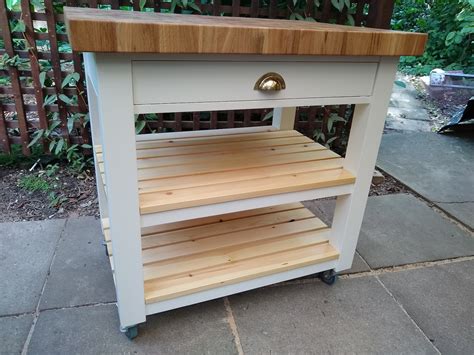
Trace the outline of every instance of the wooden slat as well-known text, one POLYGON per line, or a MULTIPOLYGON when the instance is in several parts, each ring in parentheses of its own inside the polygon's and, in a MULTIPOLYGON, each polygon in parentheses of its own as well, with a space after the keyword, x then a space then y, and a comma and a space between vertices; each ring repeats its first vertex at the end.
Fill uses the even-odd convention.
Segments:
POLYGON ((348 172, 342 169, 335 169, 333 170, 287 175, 275 177, 270 180, 266 178, 255 179, 235 182, 231 184, 223 184, 152 193, 140 195, 140 212, 144 214, 202 205, 206 205, 234 200, 259 197, 277 194, 293 192, 355 183, 355 177, 348 172))
POLYGON ((212 172, 231 171, 238 171, 250 168, 262 167, 289 164, 299 162, 324 160, 325 159, 339 158, 339 155, 329 150, 323 150, 321 151, 307 152, 270 156, 265 156, 262 154, 250 154, 242 153, 231 158, 225 156, 209 160, 204 160, 199 162, 182 165, 172 166, 156 167, 138 170, 138 180, 145 180, 158 178, 177 177, 182 176, 203 174, 212 172))
POLYGON ((293 250, 291 250, 233 263, 228 263, 227 265, 196 274, 192 274, 178 278, 170 278, 162 280, 158 279, 145 282, 145 303, 152 303, 208 289, 219 286, 222 286, 293 269, 324 262, 325 261, 337 259, 339 254, 329 243, 320 244, 293 250))
MULTIPOLYGON (((14 94, 14 104, 11 111, 16 111, 22 148, 22 153, 28 156, 31 152, 28 146, 29 140, 28 130, 25 110, 25 106, 21 89, 20 73, 16 66, 8 66, 8 70, 12 87, 14 94)), ((5 1, 0 1, 0 26, 6 54, 12 59, 17 54, 13 45, 13 41, 10 30, 10 26, 7 8, 5 1)), ((9 104, 3 104, 3 108, 8 110, 9 104)))
MULTIPOLYGON (((139 168, 144 168, 158 166, 175 165, 179 165, 191 162, 196 162, 200 160, 207 160, 222 157, 230 157, 233 155, 243 154, 252 155, 276 155, 301 152, 306 151, 311 151, 326 150, 327 148, 317 143, 299 143, 296 144, 266 147, 251 149, 253 148, 247 149, 243 152, 236 150, 222 150, 206 153, 205 155, 201 154, 180 154, 172 156, 160 156, 152 158, 143 159, 139 159, 137 163, 139 168)), ((103 154, 98 152, 97 157, 99 162, 103 162, 103 154)), ((180 148, 175 151, 179 153, 180 148)))
POLYGON ((196 239, 175 244, 167 245, 156 248, 144 250, 142 254, 144 266, 155 262, 207 252, 217 249, 233 246, 280 237, 291 234, 301 233, 326 228, 326 224, 316 218, 290 222, 289 223, 279 224, 255 228, 250 231, 239 231, 231 233, 227 233, 224 239, 221 235, 200 239, 196 239))
MULTIPOLYGON (((35 98, 37 103, 43 103, 44 98, 41 83, 39 78, 40 72, 40 65, 37 56, 37 51, 38 53, 35 37, 35 31, 33 21, 31 15, 31 5, 29 0, 21 0, 22 18, 25 25, 25 31, 24 35, 29 47, 29 51, 28 51, 32 77, 35 98)), ((37 105, 37 112, 41 130, 48 130, 48 121, 45 109, 43 105, 37 105)), ((43 148, 45 152, 49 152, 49 145, 46 140, 43 140, 43 148)))
POLYGON ((261 178, 271 179, 275 177, 299 173, 312 172, 342 168, 343 160, 342 158, 318 161, 314 161, 286 164, 240 170, 238 174, 226 172, 221 172, 206 174, 176 177, 161 179, 156 179, 140 181, 139 185, 140 193, 148 193, 162 191, 167 191, 171 190, 227 183, 231 184, 238 181, 251 180, 261 178))
POLYGON ((153 53, 248 54, 293 55, 397 56, 404 55, 422 55, 427 37, 423 34, 326 24, 303 21, 286 21, 266 19, 236 18, 217 16, 193 16, 140 12, 112 11, 103 11, 95 9, 75 8, 65 8, 65 18, 72 47, 74 51, 97 52, 126 52, 153 53))
MULTIPOLYGON (((141 214, 145 214, 244 199, 353 183, 356 179, 353 175, 343 169, 343 159, 335 153, 294 131, 239 134, 226 136, 203 136, 173 140, 145 141, 150 146, 162 148, 139 149, 138 153, 148 152, 150 157, 145 159, 138 159, 138 172, 141 214), (169 148, 168 144, 179 144, 169 148), (232 142, 227 142, 226 137, 232 142)), ((104 183, 104 165, 101 153, 97 153, 98 166, 104 183)), ((95 152, 100 152, 100 146, 94 146, 95 152)))
POLYGON ((189 258, 183 258, 147 265, 144 269, 144 275, 145 281, 156 279, 174 278, 184 276, 195 275, 208 269, 223 265, 240 261, 259 257, 270 254, 278 253, 324 243, 328 243, 327 234, 321 231, 316 232, 308 232, 286 236, 262 243, 250 243, 234 247, 226 248, 189 258))
POLYGON ((302 136, 302 134, 296 131, 280 131, 270 126, 267 131, 257 132, 241 132, 227 133, 227 130, 214 130, 211 135, 210 132, 206 130, 196 131, 192 132, 192 136, 182 137, 168 138, 160 134, 156 134, 152 139, 147 139, 147 135, 140 136, 136 136, 137 142, 137 148, 140 149, 146 148, 150 145, 153 147, 163 147, 159 144, 166 143, 170 143, 179 144, 181 142, 198 142, 203 140, 206 141, 213 140, 217 142, 249 140, 269 138, 276 138, 298 136, 302 136))
POLYGON ((237 212, 214 216, 183 221, 158 225, 149 227, 142 228, 142 236, 145 237, 158 233, 169 232, 187 228, 202 226, 214 223, 220 223, 250 216, 258 216, 276 212, 287 211, 303 208, 304 206, 300 203, 293 203, 289 204, 279 205, 256 209, 237 212))
POLYGON ((295 137, 305 137, 297 131, 290 130, 282 131, 276 131, 256 133, 225 134, 225 130, 219 135, 207 135, 203 132, 201 136, 186 138, 178 138, 170 139, 160 138, 150 141, 137 141, 137 150, 146 149, 159 148, 176 147, 202 145, 249 141, 284 138, 295 137))
POLYGON ((324 146, 316 143, 309 143, 305 144, 300 144, 262 148, 257 150, 239 151, 229 151, 213 152, 202 155, 183 155, 168 157, 163 157, 144 159, 138 160, 138 169, 156 167, 160 167, 177 165, 198 164, 199 162, 204 163, 208 161, 218 162, 219 161, 228 161, 234 159, 235 157, 244 158, 251 160, 261 158, 263 155, 267 160, 269 156, 285 155, 306 152, 311 152, 327 150, 324 146))
MULTIPOLYGON (((239 213, 227 214, 238 218, 221 222, 217 221, 204 225, 187 228, 183 222, 173 224, 176 230, 156 234, 151 237, 142 237, 143 242, 154 240, 154 247, 143 251, 145 290, 145 301, 150 303, 184 295, 220 286, 322 262, 338 258, 338 252, 328 242, 329 230, 326 225, 299 203, 279 206, 276 210, 260 209, 254 210, 254 214, 237 217, 239 213), (256 214, 264 211, 269 213, 262 215, 256 214)), ((226 216, 215 216, 222 219, 226 216)))
MULTIPOLYGON (((65 139, 67 143, 70 143, 70 139, 67 124, 67 110, 64 102, 60 99, 60 95, 63 94, 62 83, 61 61, 58 55, 51 55, 51 64, 53 72, 54 81, 57 97, 57 105, 59 114, 59 118, 61 122, 60 128, 61 130, 61 136, 65 139)), ((47 19, 49 42, 51 53, 58 53, 58 41, 55 28, 56 28, 54 9, 52 1, 45 1, 45 11, 47 19)))
POLYGON ((194 227, 156 234, 142 238, 142 249, 148 249, 189 241, 196 242, 194 241, 217 235, 251 229, 293 221, 308 219, 315 216, 310 211, 304 208, 299 209, 272 213, 265 215, 250 216, 248 217, 207 225, 194 227))
POLYGON ((137 152, 137 157, 140 159, 168 156, 185 155, 192 155, 216 152, 239 150, 241 151, 246 150, 253 150, 268 147, 273 147, 298 144, 306 144, 315 143, 306 137, 287 137, 289 138, 270 139, 240 142, 235 142, 211 144, 197 146, 181 147, 176 148, 174 147, 153 149, 139 150, 137 152))

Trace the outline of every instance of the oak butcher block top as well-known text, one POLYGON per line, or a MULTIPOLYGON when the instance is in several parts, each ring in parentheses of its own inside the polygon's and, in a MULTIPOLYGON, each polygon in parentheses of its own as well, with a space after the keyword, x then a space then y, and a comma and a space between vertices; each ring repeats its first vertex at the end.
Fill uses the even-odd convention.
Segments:
POLYGON ((73 50, 87 52, 155 53, 170 54, 245 54, 272 55, 320 55, 343 56, 383 56, 422 55, 427 38, 427 34, 413 33, 299 21, 263 19, 166 14, 80 8, 64 8, 69 37, 73 50))

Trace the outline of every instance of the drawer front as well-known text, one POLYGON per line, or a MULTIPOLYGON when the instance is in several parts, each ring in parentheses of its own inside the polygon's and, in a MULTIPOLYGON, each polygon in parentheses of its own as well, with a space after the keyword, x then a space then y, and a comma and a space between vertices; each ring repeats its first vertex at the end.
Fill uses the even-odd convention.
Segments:
POLYGON ((309 62, 266 62, 198 61, 134 61, 132 66, 134 101, 136 105, 149 104, 249 101, 294 99, 307 98, 367 96, 371 96, 378 63, 309 62), (269 72, 279 73, 286 83, 286 88, 278 91, 264 91, 254 90, 254 86, 260 77, 269 72))

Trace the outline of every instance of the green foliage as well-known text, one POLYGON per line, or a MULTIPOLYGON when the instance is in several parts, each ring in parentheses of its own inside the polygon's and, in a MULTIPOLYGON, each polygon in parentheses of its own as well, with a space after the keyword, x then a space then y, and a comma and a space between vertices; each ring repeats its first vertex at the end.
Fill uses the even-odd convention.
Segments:
POLYGON ((44 172, 44 173, 47 177, 51 177, 55 175, 59 171, 60 167, 58 163, 54 164, 48 164, 45 169, 44 172))
MULTIPOLYGON (((336 127, 335 123, 342 122, 347 126, 348 121, 346 118, 339 116, 336 112, 331 112, 327 119, 327 123, 326 130, 323 129, 323 127, 320 129, 316 129, 313 134, 313 139, 318 142, 324 145, 329 149, 333 148, 333 145, 340 137, 336 135, 336 127)), ((333 107, 337 109, 337 106, 333 107)))
POLYGON ((22 152, 22 148, 20 144, 11 144, 11 154, 0 153, 0 167, 17 166, 25 166, 30 167, 43 153, 41 147, 37 146, 33 148, 30 156, 25 156, 22 152))
POLYGON ((170 12, 174 13, 177 7, 181 8, 181 12, 187 12, 191 13, 194 11, 200 13, 201 13, 201 10, 198 5, 193 2, 195 1, 187 0, 172 0, 171 3, 170 12))
POLYGON ((18 186, 21 188, 31 192, 41 191, 45 192, 51 190, 51 186, 49 182, 42 177, 41 177, 34 175, 25 175, 20 178, 18 182, 18 186))
POLYGON ((59 208, 63 203, 67 202, 67 198, 61 195, 56 194, 56 192, 52 191, 48 194, 49 205, 50 207, 59 208))
POLYGON ((402 57, 400 63, 401 69, 408 74, 421 75, 427 75, 433 68, 441 68, 447 70, 463 70, 467 73, 474 73, 473 43, 474 37, 474 0, 430 0, 426 1, 416 0, 396 0, 394 13, 392 19, 392 28, 397 30, 423 32, 428 33, 429 37, 425 53, 420 57, 402 57))
MULTIPOLYGON (((293 0, 294 7, 289 17, 290 20, 295 20, 315 22, 317 21, 314 17, 308 16, 305 12, 308 4, 306 3, 309 1, 314 1, 315 8, 318 9, 321 7, 322 1, 318 0, 293 0)), ((355 22, 353 15, 356 13, 356 5, 351 3, 350 0, 331 0, 332 7, 335 9, 335 13, 342 12, 346 10, 346 20, 345 24, 348 25, 354 26, 355 22)), ((336 23, 336 19, 335 18, 327 20, 330 23, 336 23)), ((285 1, 283 5, 287 4, 285 1)))
POLYGON ((24 58, 20 58, 19 55, 14 55, 16 56, 11 57, 6 53, 4 53, 0 58, 0 69, 8 69, 8 67, 16 67, 20 69, 28 69, 29 61, 29 59, 24 58))
MULTIPOLYGON (((72 171, 77 173, 81 173, 88 167, 92 165, 93 161, 91 157, 86 157, 81 150, 93 148, 88 144, 75 144, 69 145, 67 141, 62 137, 60 133, 61 121, 57 120, 52 120, 48 129, 40 129, 34 132, 31 137, 32 138, 28 146, 30 147, 38 145, 42 141, 48 144, 48 148, 50 152, 59 158, 66 159, 72 171)), ((70 134, 75 127, 76 120, 83 120, 83 126, 89 123, 88 115, 80 113, 75 113, 68 118, 67 128, 70 134)))

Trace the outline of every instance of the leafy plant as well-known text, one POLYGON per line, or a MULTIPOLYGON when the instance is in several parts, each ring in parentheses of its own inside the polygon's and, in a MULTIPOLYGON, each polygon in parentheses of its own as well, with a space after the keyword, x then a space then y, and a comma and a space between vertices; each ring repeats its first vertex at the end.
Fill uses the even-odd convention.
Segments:
POLYGON ((397 30, 423 32, 429 34, 428 41, 424 55, 420 57, 402 57, 400 63, 401 70, 409 74, 420 75, 427 75, 433 68, 442 68, 448 70, 456 70, 461 69, 468 73, 474 73, 473 39, 474 21, 474 0, 430 0, 426 1, 416 0, 396 0, 394 13, 392 19, 392 28, 397 30))
POLYGON ((19 55, 14 55, 16 56, 11 57, 6 53, 4 53, 0 58, 0 69, 8 69, 8 67, 14 67, 27 69, 29 62, 29 60, 25 58, 20 58, 19 55))
POLYGON ((172 0, 171 5, 170 11, 173 13, 177 5, 179 7, 183 10, 188 10, 190 9, 196 11, 196 12, 201 13, 201 10, 198 5, 193 2, 195 1, 185 0, 172 0))
POLYGON ((62 204, 67 201, 67 198, 61 195, 56 194, 54 191, 51 191, 48 195, 49 202, 49 206, 52 207, 58 208, 62 204))
POLYGON ((45 171, 44 169, 44 173, 47 177, 51 177, 55 175, 59 171, 60 167, 58 163, 54 164, 49 164, 47 165, 45 171))
POLYGON ((43 191, 43 192, 51 190, 51 186, 49 182, 43 178, 35 175, 25 175, 20 178, 18 184, 19 187, 28 191, 32 192, 39 191, 43 191))
POLYGON ((322 144, 329 149, 332 149, 334 144, 340 137, 336 135, 336 127, 335 123, 342 122, 346 125, 347 121, 345 118, 340 116, 335 112, 331 112, 327 119, 327 125, 325 131, 322 126, 320 129, 316 129, 313 133, 313 139, 317 142, 322 144))

